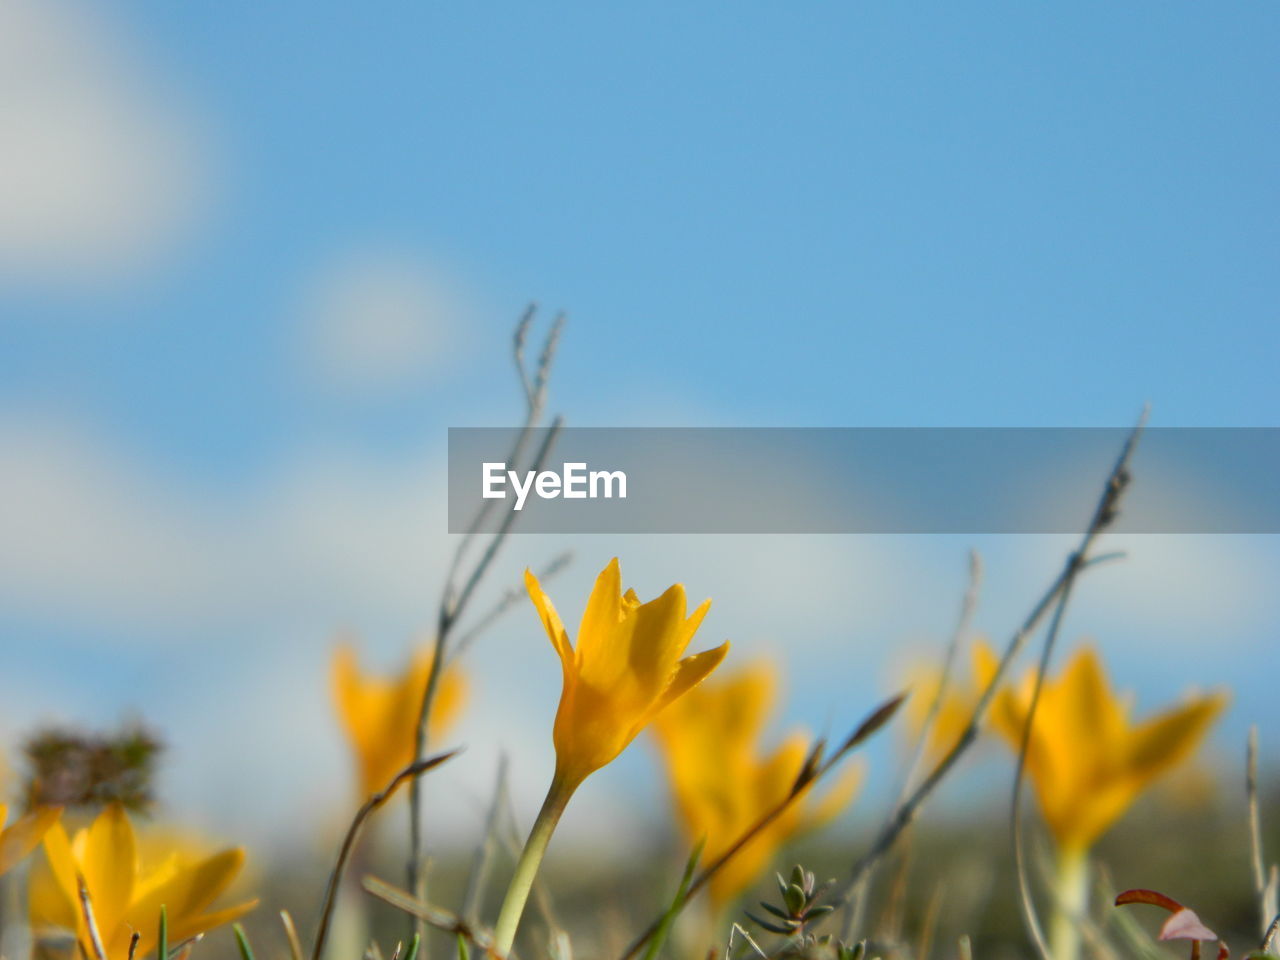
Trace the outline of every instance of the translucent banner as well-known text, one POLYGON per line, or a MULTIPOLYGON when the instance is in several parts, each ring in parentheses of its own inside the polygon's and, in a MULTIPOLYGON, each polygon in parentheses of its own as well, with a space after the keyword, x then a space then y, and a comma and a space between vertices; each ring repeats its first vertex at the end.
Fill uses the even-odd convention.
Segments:
MULTIPOLYGON (((494 530, 514 511, 513 533, 1062 533, 1082 531, 1089 522, 1103 483, 1130 432, 1127 428, 568 428, 559 431, 539 472, 529 462, 547 439, 546 430, 534 430, 522 446, 520 463, 512 462, 517 429, 455 428, 449 431, 449 532, 463 533, 480 519, 480 530, 494 530)), ((1114 530, 1140 533, 1280 533, 1280 428, 1149 428, 1143 436, 1131 468, 1135 480, 1114 530)))

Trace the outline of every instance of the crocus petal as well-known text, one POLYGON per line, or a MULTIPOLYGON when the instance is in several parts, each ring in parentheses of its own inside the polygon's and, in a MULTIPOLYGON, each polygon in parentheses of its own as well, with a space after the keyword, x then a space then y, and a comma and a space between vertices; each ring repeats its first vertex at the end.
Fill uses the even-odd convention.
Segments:
POLYGON ((1197 699, 1183 706, 1166 712, 1140 725, 1132 734, 1126 763, 1134 775, 1148 780, 1175 764, 1191 752, 1207 731, 1208 727, 1227 704, 1226 696, 1217 695, 1197 699))
POLYGON ((361 742, 365 739, 364 722, 365 712, 361 695, 362 679, 355 650, 348 644, 343 644, 335 649, 331 666, 331 685, 334 705, 353 742, 361 742))
POLYGON ((31 896, 32 919, 42 923, 63 925, 76 930, 79 914, 79 884, 76 879, 77 867, 66 828, 59 822, 53 824, 44 834, 45 859, 50 875, 51 883, 41 897, 31 896))
MULTIPOLYGON (((810 736, 794 733, 773 750, 761 755, 758 742, 773 693, 776 669, 762 663, 738 669, 733 675, 695 687, 691 683, 713 659, 723 656, 723 647, 682 661, 678 697, 654 719, 653 731, 663 753, 678 816, 689 840, 705 839, 704 861, 715 860, 765 815, 786 801, 812 748, 810 736)), ((836 785, 817 804, 809 805, 810 797, 799 797, 737 851, 713 877, 708 887, 713 905, 721 908, 739 897, 775 859, 780 848, 799 832, 818 827, 846 805, 861 771, 850 766, 836 785)))
POLYGON ((981 687, 985 688, 995 676, 999 666, 999 659, 992 647, 984 640, 979 640, 974 643, 972 650, 973 669, 977 683, 981 687))
POLYGON ((586 656, 586 647, 601 645, 595 641, 608 641, 621 619, 621 578, 619 562, 615 556, 597 577, 582 616, 577 636, 580 655, 586 656))
POLYGON ((134 832, 122 805, 114 803, 107 806, 89 828, 81 865, 85 882, 90 895, 98 928, 104 939, 110 939, 131 901, 137 868, 136 842, 134 832))
POLYGON ((237 920, 257 907, 261 901, 254 899, 230 907, 182 920, 173 927, 170 938, 175 941, 180 941, 237 920))
POLYGON ((705 617, 711 606, 711 599, 706 599, 689 615, 682 626, 677 644, 677 653, 683 653, 705 617))
POLYGON ((564 665, 572 664, 573 656, 573 649, 562 621, 552 602, 531 570, 526 569, 524 577, 526 589, 538 613, 548 637, 564 665))
POLYGON ((740 669, 723 684, 723 739, 732 743, 748 744, 754 741, 763 729, 768 715, 776 698, 776 668, 765 661, 758 661, 740 669))
POLYGON ((173 921, 175 938, 179 919, 196 915, 207 908, 229 885, 241 869, 244 861, 244 850, 237 848, 215 854, 181 871, 167 882, 150 890, 146 896, 138 898, 130 907, 127 919, 132 927, 144 931, 153 925, 163 904, 173 921))
POLYGON ((653 713, 656 714, 677 698, 699 683, 721 663, 729 651, 729 640, 719 646, 685 658, 679 662, 670 682, 657 701, 653 713))
MULTIPOLYGON (((345 644, 335 649, 331 671, 333 699, 357 762, 360 794, 363 798, 382 789, 412 758, 422 695, 433 660, 433 648, 428 644, 418 648, 405 668, 390 677, 362 674, 354 648, 345 644)), ((456 667, 447 667, 441 676, 429 723, 429 732, 433 738, 443 732, 456 716, 465 700, 466 683, 456 667)))
POLYGON ((1077 727, 1077 734, 1091 742, 1113 744, 1122 737, 1125 726, 1125 711, 1122 701, 1112 693, 1101 660, 1094 648, 1086 647, 1081 649, 1069 666, 1061 682, 1065 692, 1075 708, 1073 719, 1077 727))
POLYGON ((1066 802, 1054 797, 1042 797, 1041 803, 1046 820, 1060 848, 1087 851, 1106 831, 1118 821, 1133 803, 1143 786, 1129 778, 1112 778, 1086 792, 1079 790, 1069 795, 1066 802), (1075 799, 1079 795, 1085 799, 1075 799))
MULTIPOLYGON (((42 806, 18 820, 11 826, 0 832, 0 875, 5 873, 34 850, 53 823, 57 821, 61 813, 61 808, 42 806)), ((5 822, 4 810, 0 806, 0 825, 5 822)))
MULTIPOLYGON (((1072 784, 1080 791, 1098 779, 1101 772, 1122 754, 1126 728, 1125 711, 1119 698, 1112 693, 1097 653, 1092 647, 1086 646, 1077 651, 1055 683, 1046 684, 1036 725, 1048 742, 1046 752, 1058 784, 1072 784)), ((1074 798, 1063 796, 1064 802, 1074 806, 1074 798)))
POLYGON ((816 829, 828 823, 849 807, 861 787, 866 769, 861 763, 852 763, 842 772, 837 780, 813 805, 805 814, 804 823, 804 830, 816 829))
POLYGON ((675 584, 658 597, 636 609, 627 622, 632 628, 627 659, 623 669, 630 671, 654 696, 660 691, 692 635, 684 636, 682 628, 685 620, 686 597, 683 585, 675 584))
MULTIPOLYGON (((997 692, 990 708, 989 721, 993 729, 1013 745, 1020 743, 1025 717, 1025 707, 1020 697, 1006 686, 997 692)), ((972 647, 972 672, 978 690, 984 690, 995 678, 999 665, 999 657, 985 641, 979 640, 972 647)), ((968 713, 973 713, 971 704, 968 713)), ((973 697, 976 704, 977 694, 973 697)))
POLYGON ((134 895, 135 899, 141 899, 150 896, 152 891, 167 883, 186 867, 180 854, 176 849, 167 854, 156 866, 147 868, 147 858, 145 853, 141 855, 142 864, 146 872, 135 882, 134 895))

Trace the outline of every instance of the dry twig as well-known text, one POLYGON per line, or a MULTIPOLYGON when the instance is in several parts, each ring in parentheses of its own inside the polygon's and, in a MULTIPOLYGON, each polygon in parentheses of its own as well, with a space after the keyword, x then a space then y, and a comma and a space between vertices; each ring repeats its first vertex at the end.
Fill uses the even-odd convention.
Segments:
MULTIPOLYGON (((464 559, 484 528, 497 500, 485 499, 456 550, 447 575, 438 612, 433 659, 424 688, 415 731, 415 759, 422 759, 427 754, 429 720, 442 673, 447 660, 450 634, 465 611, 476 589, 490 568, 518 515, 511 505, 483 552, 464 578, 463 573, 464 559)), ((523 459, 525 449, 544 413, 550 371, 565 319, 563 313, 557 316, 546 339, 535 371, 531 376, 524 362, 524 348, 536 311, 536 305, 529 305, 517 326, 513 340, 513 355, 526 400, 525 421, 506 460, 514 469, 523 459)), ((420 902, 426 900, 426 881, 421 788, 416 779, 410 786, 410 854, 407 869, 408 886, 420 902)), ((547 431, 530 467, 535 471, 540 470, 562 426, 562 419, 557 417, 547 431)), ((421 922, 413 924, 417 933, 426 934, 421 922)))
POLYGON ((340 884, 360 833, 367 819, 389 800, 405 781, 412 781, 455 756, 459 752, 455 750, 411 763, 396 775, 383 790, 369 797, 355 814, 341 845, 337 859, 329 877, 312 953, 312 960, 322 960, 324 950, 340 884))
POLYGON ((486 957, 495 957, 492 947, 492 937, 487 931, 471 925, 461 917, 449 910, 422 902, 408 893, 369 875, 363 879, 362 886, 371 895, 416 918, 432 928, 460 937, 484 950, 486 957))
POLYGON ((1107 479, 1102 496, 1079 548, 1069 556, 1062 569, 1009 640, 991 678, 980 694, 966 727, 956 742, 904 801, 895 805, 886 822, 865 854, 854 864, 844 891, 845 897, 855 890, 878 861, 892 848, 903 831, 912 823, 924 804, 974 742, 997 690, 1003 682, 1011 663, 1021 651, 1030 636, 1083 570, 1098 562, 1103 558, 1090 559, 1087 554, 1097 537, 1114 519, 1121 495, 1129 482, 1129 464, 1146 421, 1146 411, 1130 435, 1107 479))
POLYGON ((669 912, 677 913, 740 851, 779 817, 816 782, 828 773, 848 755, 889 721, 905 699, 906 694, 899 694, 879 706, 863 720, 830 757, 824 758, 825 744, 819 740, 812 748, 788 795, 763 815, 705 868, 699 874, 680 897, 641 934, 625 951, 620 960, 632 960, 652 937, 656 935, 666 921, 669 912))
POLYGON ((468 922, 477 923, 480 903, 492 858, 499 841, 499 821, 505 806, 507 796, 508 760, 505 752, 500 758, 492 800, 487 814, 482 838, 474 853, 467 886, 462 903, 461 914, 468 922))
POLYGON ((1246 788, 1250 834, 1251 862, 1255 892, 1258 901, 1260 926, 1266 936, 1274 937, 1275 921, 1270 918, 1280 919, 1280 908, 1277 904, 1277 870, 1275 864, 1268 869, 1265 863, 1258 792, 1258 737, 1256 724, 1250 728, 1247 744, 1246 773, 1246 788))
POLYGON ((96 919, 90 894, 84 876, 77 871, 76 877, 82 914, 95 960, 106 960, 106 953, 96 919))
POLYGON ((1069 601, 1079 574, 1088 560, 1089 552, 1099 535, 1115 521, 1123 496, 1130 483, 1129 465, 1146 423, 1148 412, 1145 408, 1137 425, 1128 438, 1105 487, 1092 520, 1077 549, 1069 558, 1064 572, 1065 577, 1042 648, 1020 743, 1011 798, 1011 832, 1020 903, 1025 925, 1042 960, 1051 960, 1050 953, 1031 894, 1022 835, 1022 794, 1027 757, 1038 704, 1069 601))
MULTIPOLYGON (((903 775, 895 806, 904 802, 915 780, 931 732, 949 689, 952 676, 961 645, 968 634, 978 605, 982 583, 983 566, 980 554, 975 550, 970 550, 968 557, 968 580, 955 625, 947 644, 938 687, 931 701, 903 775)), ((860 927, 866 904, 866 899, 874 871, 869 869, 846 904, 845 932, 847 937, 851 931, 860 927)))

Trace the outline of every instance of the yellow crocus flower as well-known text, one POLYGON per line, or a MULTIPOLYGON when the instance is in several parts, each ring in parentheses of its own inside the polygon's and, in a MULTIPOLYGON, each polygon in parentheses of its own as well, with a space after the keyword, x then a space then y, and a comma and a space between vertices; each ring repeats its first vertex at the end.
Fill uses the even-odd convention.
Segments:
MULTIPOLYGON (((923 756, 935 764, 954 748, 968 726, 979 695, 957 668, 951 674, 926 735, 923 756)), ((942 683, 942 668, 933 664, 916 663, 907 670, 904 686, 911 691, 902 709, 906 721, 905 730, 913 745, 922 732, 937 699, 942 683)))
POLYGON ((587 776, 613 760, 666 707, 701 681, 724 659, 729 643, 682 659, 683 654, 709 608, 708 599, 688 616, 685 589, 678 583, 653 600, 643 604, 632 589, 622 593, 619 563, 615 557, 598 577, 584 610, 575 647, 552 603, 531 571, 525 570, 526 588, 562 665, 562 692, 553 730, 557 764, 549 792, 522 853, 501 910, 495 932, 495 946, 500 955, 508 954, 536 871, 556 825, 571 795, 587 776))
MULTIPOLYGON (((809 738, 801 733, 790 735, 773 751, 761 752, 759 742, 776 693, 776 669, 767 663, 756 663, 718 681, 709 681, 695 688, 660 715, 652 728, 664 755, 678 815, 691 842, 704 841, 703 862, 714 861, 766 814, 788 796, 809 751, 809 738)), ((712 878, 709 888, 714 912, 736 900, 774 860, 779 850, 798 834, 821 825, 842 810, 852 798, 862 773, 853 767, 818 804, 800 799, 739 851, 712 878)))
POLYGON ((131 939, 135 931, 141 936, 134 956, 141 957, 156 947, 161 906, 166 908, 171 945, 238 919, 257 905, 257 899, 213 911, 209 909, 239 873, 244 861, 244 850, 235 847, 212 855, 197 855, 184 847, 157 850, 144 841, 140 843, 122 805, 112 803, 90 825, 69 838, 61 823, 55 823, 44 836, 44 862, 37 861, 30 880, 29 899, 32 926, 37 930, 51 927, 75 931, 84 956, 94 958, 97 954, 84 914, 80 894, 81 881, 88 893, 96 928, 107 960, 124 960, 129 954, 131 939))
MULTIPOLYGON (((344 643, 334 652, 331 674, 334 703, 356 759, 362 798, 383 790, 390 780, 413 761, 418 720, 423 694, 433 659, 433 652, 428 646, 419 650, 397 676, 380 676, 362 673, 354 647, 344 643)), ((461 672, 453 666, 446 668, 440 678, 429 726, 431 736, 439 736, 456 720, 466 699, 466 683, 461 672)))
MULTIPOLYGON (((1135 725, 1129 721, 1127 699, 1112 693, 1097 651, 1087 646, 1078 650, 1058 676, 1044 679, 1028 745, 1025 767, 1034 787, 1042 815, 1056 843, 1053 913, 1050 930, 1050 951, 1055 960, 1074 960, 1080 954, 1080 919, 1088 908, 1088 850, 1123 814, 1151 782, 1190 755, 1227 702, 1223 694, 1199 696, 1135 725)), ((1034 675, 1029 673, 1018 688, 1001 690, 992 705, 990 723, 1015 752, 1020 750, 1034 686, 1034 675)), ((984 644, 976 649, 976 673, 985 686, 997 669, 996 655, 984 644)))
MULTIPOLYGON (((1222 693, 1193 697, 1183 704, 1136 724, 1129 722, 1127 698, 1115 695, 1110 688, 1100 658, 1092 647, 1079 649, 1058 676, 1045 678, 1036 712, 1026 762, 1043 817, 1060 848, 1087 850, 1129 807, 1151 782, 1191 754, 1228 700, 1222 693)), ((1003 689, 992 706, 991 725, 1016 752, 1020 747, 1035 678, 1028 673, 1018 690, 1003 689)), ((982 646, 977 649, 977 671, 983 683, 994 674, 997 660, 990 648, 982 646)))
POLYGON ((581 619, 577 647, 573 646, 558 613, 531 571, 525 573, 526 588, 562 665, 563 687, 553 733, 557 762, 556 779, 575 788, 588 774, 612 761, 664 708, 707 676, 725 658, 729 644, 680 659, 711 605, 708 599, 686 617, 686 595, 683 585, 675 584, 654 600, 642 604, 633 590, 622 593, 619 563, 615 557, 598 577, 581 619))
POLYGON ((40 806, 6 827, 8 811, 6 804, 0 804, 0 868, 0 875, 6 873, 33 851, 53 824, 57 821, 61 813, 61 807, 40 806))

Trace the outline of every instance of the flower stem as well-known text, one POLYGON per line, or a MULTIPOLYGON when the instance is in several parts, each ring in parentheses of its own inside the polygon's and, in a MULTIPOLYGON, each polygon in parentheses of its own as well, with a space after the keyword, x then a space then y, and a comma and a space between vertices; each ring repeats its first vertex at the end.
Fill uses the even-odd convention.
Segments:
POLYGON ((576 785, 557 775, 553 781, 517 863, 500 911, 495 930, 494 949, 501 958, 509 955, 535 877, 551 837, 576 785))
POLYGON ((1088 858, 1086 848, 1063 847, 1058 852, 1056 874, 1054 884, 1054 910, 1051 921, 1050 934, 1050 952, 1053 960, 1079 960, 1081 944, 1080 926, 1087 909, 1088 858))

